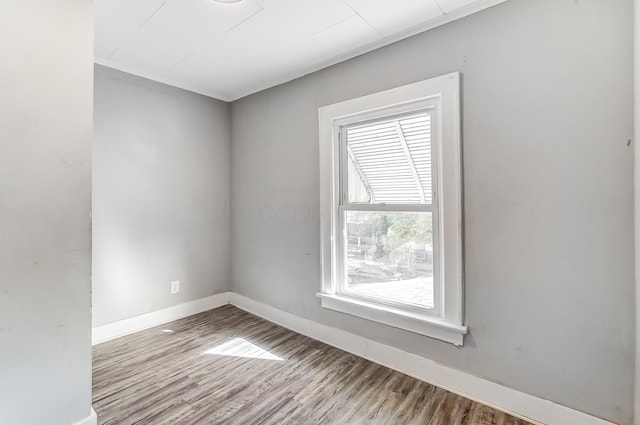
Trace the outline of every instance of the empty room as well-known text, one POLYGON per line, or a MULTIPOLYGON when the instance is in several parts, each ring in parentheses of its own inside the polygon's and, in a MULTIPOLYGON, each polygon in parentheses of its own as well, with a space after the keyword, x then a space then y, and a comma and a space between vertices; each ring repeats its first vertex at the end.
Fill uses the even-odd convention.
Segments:
POLYGON ((121 0, 6 0, 0 20, 0 425, 640 425, 639 285, 640 255, 640 149, 635 149, 640 130, 640 0, 121 0))

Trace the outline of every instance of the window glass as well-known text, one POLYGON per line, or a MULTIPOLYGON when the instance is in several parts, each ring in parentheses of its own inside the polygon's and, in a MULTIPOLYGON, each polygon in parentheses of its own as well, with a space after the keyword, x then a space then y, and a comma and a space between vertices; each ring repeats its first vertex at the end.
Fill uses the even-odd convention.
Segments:
POLYGON ((366 124, 350 126, 346 130, 348 199, 349 203, 384 204, 432 204, 432 145, 431 113, 427 111, 366 124))
POLYGON ((350 211, 345 211, 346 235, 344 255, 348 278, 347 292, 357 295, 419 306, 425 308, 434 308, 433 256, 433 234, 432 213, 428 212, 350 211))

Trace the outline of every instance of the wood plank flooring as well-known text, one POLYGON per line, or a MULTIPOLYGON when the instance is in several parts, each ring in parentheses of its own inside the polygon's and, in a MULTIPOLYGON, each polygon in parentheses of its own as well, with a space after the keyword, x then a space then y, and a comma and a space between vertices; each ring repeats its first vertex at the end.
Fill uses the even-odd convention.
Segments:
POLYGON ((278 326, 231 306, 220 308, 127 336, 95 346, 93 352, 93 404, 101 424, 244 425, 290 424, 311 425, 329 424, 348 425, 366 424, 465 425, 524 425, 528 423, 469 400, 278 326))

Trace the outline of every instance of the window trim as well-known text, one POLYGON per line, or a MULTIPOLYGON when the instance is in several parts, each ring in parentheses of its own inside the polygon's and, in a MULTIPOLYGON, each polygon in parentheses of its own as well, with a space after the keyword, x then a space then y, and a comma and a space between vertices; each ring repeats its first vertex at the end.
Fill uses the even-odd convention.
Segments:
MULTIPOLYGON (((404 86, 319 108, 321 237, 322 287, 319 293, 323 307, 404 329, 459 345, 463 345, 463 337, 468 330, 464 323, 463 305, 462 230, 462 180, 461 167, 459 73, 455 72, 404 86), (337 284, 342 262, 338 246, 341 235, 341 212, 340 203, 341 187, 339 131, 342 126, 351 122, 378 118, 426 108, 435 107, 437 143, 434 160, 437 172, 435 189, 438 211, 438 228, 440 257, 438 261, 441 285, 440 299, 434 302, 440 309, 435 316, 379 303, 366 299, 338 292, 337 284)), ((407 210, 405 205, 397 205, 398 210, 407 210)), ((363 205, 367 210, 375 205, 363 205)))

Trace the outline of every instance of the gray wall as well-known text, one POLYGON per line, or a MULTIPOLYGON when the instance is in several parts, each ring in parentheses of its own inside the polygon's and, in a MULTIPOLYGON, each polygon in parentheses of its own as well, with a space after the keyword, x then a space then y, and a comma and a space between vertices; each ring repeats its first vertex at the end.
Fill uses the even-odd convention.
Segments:
POLYGON ((636 353, 635 362, 636 366, 635 375, 635 392, 634 396, 635 404, 634 413, 635 411, 634 425, 640 425, 640 314, 637 313, 640 309, 640 149, 636 147, 640 139, 640 0, 634 0, 634 114, 634 204, 635 239, 634 243, 635 251, 636 310, 636 353))
POLYGON ((0 421, 4 424, 35 424, 68 425, 89 417, 91 404, 90 233, 93 42, 93 13, 91 0, 32 0, 28 1, 4 2, 0 16, 0 50, 3 56, 0 71, 0 421))
POLYGON ((236 292, 296 314, 376 340, 547 399, 627 425, 633 420, 634 320, 632 148, 626 144, 632 137, 632 0, 512 0, 488 10, 305 77, 232 103, 232 278, 236 292), (321 106, 454 71, 462 72, 466 237, 466 316, 471 332, 462 348, 321 308, 315 293, 320 289, 318 132, 317 109, 321 106))
POLYGON ((226 103, 96 65, 95 74, 95 113, 93 167, 93 325, 97 326, 230 290, 230 235, 229 212, 230 168, 230 106, 226 103), (170 295, 170 283, 180 279, 180 294, 170 295))

